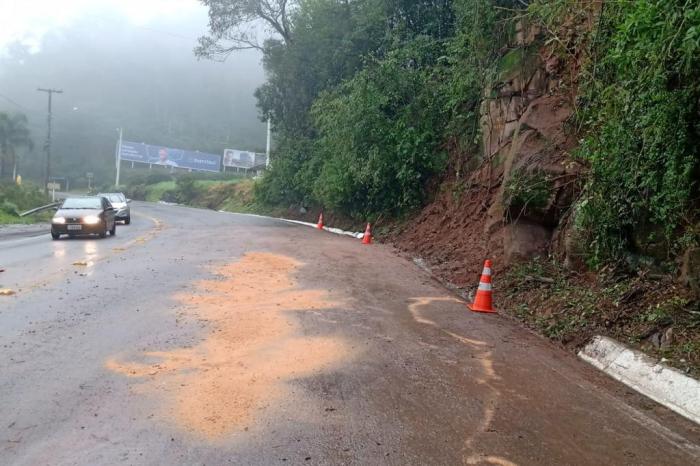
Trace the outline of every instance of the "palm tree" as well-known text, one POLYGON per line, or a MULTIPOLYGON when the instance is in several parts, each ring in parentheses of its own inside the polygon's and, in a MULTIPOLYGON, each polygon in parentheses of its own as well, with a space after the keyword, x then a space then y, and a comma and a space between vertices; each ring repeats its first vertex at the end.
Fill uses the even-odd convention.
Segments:
POLYGON ((10 167, 12 167, 12 179, 16 181, 17 171, 17 148, 24 147, 32 151, 33 147, 33 143, 30 136, 30 132, 27 126, 28 122, 27 118, 24 114, 18 113, 11 115, 0 112, 0 179, 8 175, 10 167))

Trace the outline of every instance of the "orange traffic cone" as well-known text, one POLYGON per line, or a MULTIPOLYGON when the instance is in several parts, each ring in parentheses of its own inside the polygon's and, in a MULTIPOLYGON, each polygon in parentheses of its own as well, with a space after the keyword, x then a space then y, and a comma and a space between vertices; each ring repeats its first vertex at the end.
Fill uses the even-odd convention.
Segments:
POLYGON ((370 223, 367 223, 365 232, 364 233, 362 241, 363 244, 371 244, 372 242, 372 237, 371 232, 370 223))
POLYGON ((486 260, 484 266, 474 302, 468 305, 469 309, 475 312, 492 313, 496 313, 492 306, 492 289, 491 280, 492 270, 491 268, 492 264, 490 260, 486 260))
POLYGON ((323 217, 322 211, 319 216, 319 217, 317 225, 317 229, 322 229, 324 228, 323 217))

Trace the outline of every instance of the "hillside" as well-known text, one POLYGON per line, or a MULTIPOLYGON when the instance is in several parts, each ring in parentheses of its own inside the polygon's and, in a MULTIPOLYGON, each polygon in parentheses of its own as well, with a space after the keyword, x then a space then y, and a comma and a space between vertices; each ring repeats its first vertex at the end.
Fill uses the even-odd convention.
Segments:
MULTIPOLYGON (((271 169, 255 187, 255 205, 315 216, 322 210, 338 223, 360 225, 371 220, 387 240, 428 264, 436 276, 466 290, 474 286, 484 258, 493 259, 503 308, 546 335, 574 347, 595 333, 606 333, 644 347, 691 371, 700 368, 699 272, 698 170, 700 131, 700 6, 692 2, 652 0, 635 2, 540 0, 330 1, 301 2, 269 24, 281 34, 265 43, 264 52, 268 81, 256 92, 261 113, 272 118, 277 143, 271 169)), ((209 57, 227 50, 220 38, 238 27, 234 21, 215 29, 198 52, 209 57)), ((211 9, 212 21, 222 12, 211 9)))

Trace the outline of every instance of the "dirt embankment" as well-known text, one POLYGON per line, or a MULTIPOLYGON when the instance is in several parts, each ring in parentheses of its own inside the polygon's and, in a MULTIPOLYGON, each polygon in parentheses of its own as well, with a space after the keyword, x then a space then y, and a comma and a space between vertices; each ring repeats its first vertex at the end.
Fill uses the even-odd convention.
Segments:
POLYGON ((504 266, 547 253, 558 236, 576 192, 576 181, 584 167, 569 154, 577 140, 565 127, 573 113, 572 72, 549 47, 540 45, 539 31, 533 27, 527 28, 521 24, 513 49, 502 57, 497 80, 484 89, 485 98, 481 108, 482 149, 479 154, 453 152, 448 172, 433 200, 419 215, 391 236, 401 248, 418 255, 430 264, 435 274, 460 286, 471 285, 478 276, 485 258, 491 258, 502 271, 504 266))
POLYGON ((595 334, 610 335, 660 358, 667 358, 674 365, 688 372, 700 374, 700 309, 696 297, 672 275, 663 275, 639 268, 591 272, 585 265, 583 252, 587 246, 578 242, 573 226, 575 204, 586 170, 585 164, 571 155, 579 141, 572 124, 580 64, 577 56, 562 57, 544 44, 538 28, 520 24, 515 44, 502 58, 497 79, 484 90, 485 99, 481 108, 482 150, 478 155, 457 153, 451 154, 450 167, 432 201, 415 218, 392 230, 388 236, 402 251, 424 261, 437 277, 470 293, 476 286, 484 260, 488 258, 494 261, 496 301, 502 311, 515 316, 540 333, 573 349, 577 348, 595 334))

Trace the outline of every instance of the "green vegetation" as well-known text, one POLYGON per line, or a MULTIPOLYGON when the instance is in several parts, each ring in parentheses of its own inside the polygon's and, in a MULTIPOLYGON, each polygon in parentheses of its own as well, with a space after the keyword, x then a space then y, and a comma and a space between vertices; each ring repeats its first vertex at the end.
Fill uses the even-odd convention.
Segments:
POLYGON ((514 172, 506 184, 505 189, 504 201, 505 205, 509 210, 512 216, 517 217, 529 211, 534 212, 541 212, 548 206, 553 190, 552 181, 550 176, 540 171, 529 173, 523 170, 519 170, 514 172))
POLYGON ((14 181, 17 173, 17 168, 19 159, 18 152, 20 148, 32 149, 33 145, 28 127, 28 122, 25 115, 18 113, 11 115, 0 111, 0 181, 8 178, 14 181))
POLYGON ((449 151, 476 155, 480 98, 487 77, 495 75, 500 47, 511 26, 507 18, 516 15, 511 10, 521 4, 517 1, 459 0, 404 1, 397 0, 344 2, 318 0, 298 4, 289 21, 293 26, 285 40, 269 40, 265 47, 265 65, 270 79, 257 93, 262 114, 272 116, 278 141, 271 170, 256 189, 256 198, 268 205, 317 205, 360 219, 383 216, 400 216, 411 212, 422 205, 429 195, 429 180, 444 173, 449 151))
POLYGON ((175 181, 162 181, 145 187, 145 195, 143 196, 143 200, 154 202, 164 200, 164 194, 175 189, 176 185, 175 181))
POLYGON ((553 261, 535 260, 512 268, 500 279, 502 294, 503 309, 509 311, 535 329, 550 338, 573 347, 578 347, 595 334, 609 334, 626 343, 642 347, 652 354, 669 359, 671 364, 700 375, 700 310, 688 291, 674 284, 671 277, 659 277, 651 281, 643 276, 623 277, 610 273, 604 273, 592 278, 568 272, 553 261))
MULTIPOLYGON (((543 44, 561 54, 562 61, 576 65, 576 76, 569 77, 580 88, 575 128, 583 142, 576 153, 590 168, 578 203, 576 224, 588 248, 589 264, 597 267, 632 252, 658 256, 661 248, 669 258, 681 248, 673 242, 682 235, 684 247, 698 239, 688 233, 697 221, 697 182, 700 140, 700 5, 688 0, 645 0, 634 2, 571 2, 564 0, 507 1, 503 0, 396 0, 344 2, 319 0, 300 3, 266 19, 263 9, 287 2, 210 1, 213 33, 200 42, 199 54, 209 56, 228 53, 247 43, 242 23, 257 15, 281 36, 260 45, 269 79, 256 93, 262 113, 273 118, 278 142, 271 171, 255 190, 259 201, 269 205, 315 205, 360 219, 406 215, 422 205, 446 170, 464 171, 477 165, 480 104, 496 83, 506 81, 532 67, 543 44), (516 22, 539 25, 541 33, 535 42, 525 47, 515 45, 516 22), (236 39, 224 44, 223 37, 236 39)), ((539 201, 545 202, 547 183, 524 184, 508 186, 510 204, 536 208, 539 201)))
MULTIPOLYGON (((594 267, 622 256, 628 251, 667 257, 679 252, 679 248, 688 243, 679 244, 675 241, 692 228, 698 217, 698 177, 700 150, 700 3, 687 0, 644 0, 632 2, 605 2, 595 27, 567 42, 561 41, 563 54, 578 52, 586 58, 580 79, 583 92, 578 120, 585 134, 578 155, 590 163, 590 176, 580 203, 582 232, 591 245, 589 261, 594 267), (663 239, 665 251, 651 251, 643 245, 658 242, 663 239)), ((572 8, 570 2, 558 1, 537 1, 531 8, 558 39, 563 17, 585 16, 585 11, 572 8)))
POLYGON ((198 207, 236 212, 249 212, 261 210, 253 201, 253 192, 255 181, 249 178, 207 174, 203 173, 181 174, 177 176, 163 173, 154 173, 146 176, 132 176, 129 183, 124 190, 125 194, 132 199, 154 202, 163 201, 198 207))
POLYGON ((20 213, 33 208, 48 204, 50 201, 38 187, 30 184, 26 184, 19 186, 12 182, 0 182, 0 224, 23 223, 33 223, 46 220, 51 217, 52 212, 46 212, 24 217, 19 216, 20 213))

